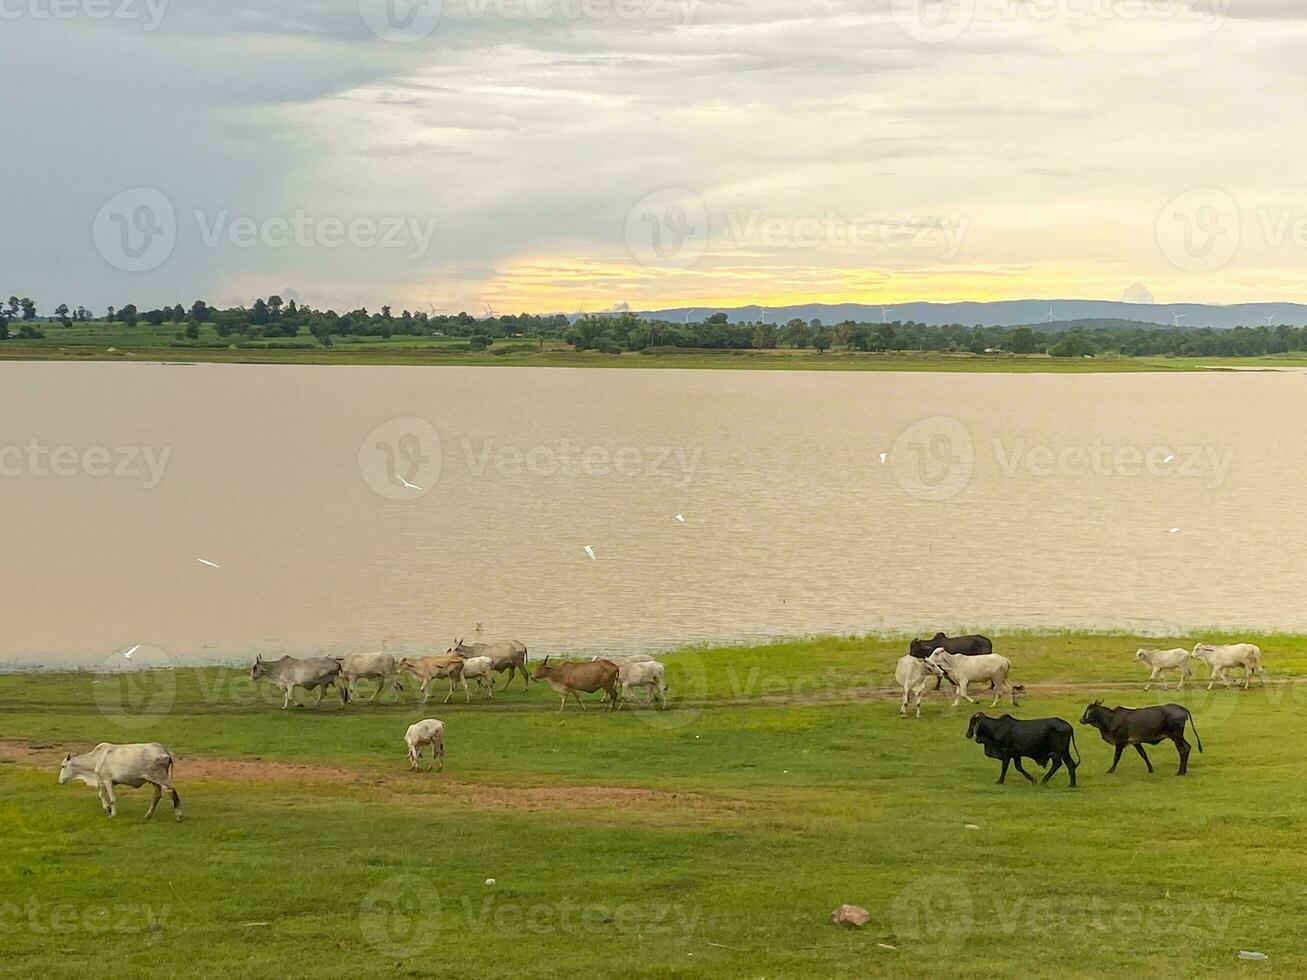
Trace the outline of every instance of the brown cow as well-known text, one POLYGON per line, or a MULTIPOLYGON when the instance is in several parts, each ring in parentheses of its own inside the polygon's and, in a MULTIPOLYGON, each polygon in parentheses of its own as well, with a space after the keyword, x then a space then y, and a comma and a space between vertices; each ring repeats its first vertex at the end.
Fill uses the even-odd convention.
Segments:
POLYGON ((426 703, 429 698, 429 685, 435 678, 449 678, 449 692, 443 703, 447 703, 453 695, 456 685, 462 685, 466 699, 470 704, 470 695, 466 681, 463 676, 463 659, 454 655, 444 657, 422 657, 401 659, 397 665, 397 672, 411 674, 419 680, 419 689, 422 696, 421 703, 426 703))
POLYGON ((586 707, 579 697, 578 692, 591 693, 601 690, 606 691, 610 702, 609 711, 617 706, 618 678, 619 671, 616 664, 604 659, 578 663, 572 662, 549 666, 549 656, 544 661, 535 671, 533 679, 547 682, 552 689, 562 695, 560 712, 564 711, 569 696, 574 697, 585 711, 586 707))

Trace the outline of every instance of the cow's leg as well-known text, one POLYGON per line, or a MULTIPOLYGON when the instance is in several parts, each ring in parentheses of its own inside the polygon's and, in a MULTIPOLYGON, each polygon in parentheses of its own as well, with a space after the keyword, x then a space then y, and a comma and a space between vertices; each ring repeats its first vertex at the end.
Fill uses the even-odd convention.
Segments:
POLYGON ((908 712, 908 707, 911 693, 910 688, 905 687, 903 691, 900 714, 901 718, 906 719, 908 712))
POLYGON ((1000 776, 996 784, 1004 785, 1011 759, 1005 757, 1002 761, 1000 776))
POLYGON ((1157 667, 1153 667, 1149 677, 1145 689, 1147 691, 1151 690, 1152 684, 1158 677, 1160 672, 1157 667))
POLYGON ((111 818, 116 816, 116 796, 112 781, 106 781, 102 783, 104 790, 104 795, 107 802, 107 813, 111 818))
POLYGON ((160 786, 156 783, 151 783, 152 791, 152 799, 145 816, 146 821, 151 819, 161 798, 162 792, 160 786))
POLYGON ((568 697, 568 693, 564 693, 562 697, 560 708, 560 713, 562 713, 565 709, 568 697))
POLYGON ((1064 762, 1068 770, 1070 777, 1070 787, 1073 788, 1076 786, 1076 772, 1078 765, 1074 761, 1069 752, 1064 755, 1064 762))
POLYGON ((410 745, 408 749, 408 758, 410 767, 410 771, 417 771, 421 753, 421 747, 410 745))
MULTIPOLYGON (((385 676, 377 677, 376 679, 378 686, 377 690, 369 700, 369 704, 375 703, 385 689, 385 676)), ((351 698, 353 695, 353 691, 351 690, 351 698)))
POLYGON ((315 710, 319 707, 325 692, 325 684, 320 684, 315 688, 316 698, 312 706, 315 710))
POLYGON ((1116 746, 1113 762, 1107 773, 1111 774, 1115 772, 1125 747, 1124 743, 1116 746))
POLYGON ((1183 775, 1187 774, 1187 762, 1191 751, 1191 747, 1184 738, 1182 734, 1175 736, 1174 741, 1178 751, 1180 763, 1177 775, 1183 775))
POLYGON ((1053 776, 1061 767, 1063 763, 1063 757, 1060 755, 1055 755, 1051 766, 1041 781, 1041 785, 1045 785, 1050 781, 1053 776))
POLYGON ((289 708, 292 697, 292 686, 287 686, 285 689, 285 697, 283 705, 283 711, 289 708))
POLYGON ((1033 784, 1035 781, 1033 777, 1023 768, 1021 758, 1019 756, 1014 758, 1014 765, 1019 774, 1020 774, 1030 782, 1033 784))
POLYGON ((1134 747, 1147 766, 1148 773, 1153 774, 1154 770, 1142 744, 1136 743, 1134 747))
POLYGON ((455 690, 455 682, 452 676, 449 679, 449 689, 447 695, 442 704, 447 704, 452 697, 455 690))
POLYGON ((571 691, 572 696, 581 707, 583 711, 588 710, 584 701, 579 697, 579 693, 575 690, 571 691))

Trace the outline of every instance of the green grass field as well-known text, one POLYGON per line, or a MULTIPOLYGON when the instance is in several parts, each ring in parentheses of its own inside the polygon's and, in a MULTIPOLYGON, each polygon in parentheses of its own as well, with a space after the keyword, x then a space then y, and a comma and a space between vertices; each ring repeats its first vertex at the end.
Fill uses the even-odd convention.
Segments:
POLYGON ((994 637, 1027 690, 1018 716, 1079 718, 1089 699, 1134 706, 1175 701, 1190 706, 1205 749, 1182 780, 1170 745, 1153 748, 1154 776, 1132 754, 1108 777, 1111 749, 1077 724, 1081 786, 996 784, 998 765, 962 737, 972 708, 930 695, 920 720, 900 720, 891 677, 903 640, 833 639, 668 654, 672 709, 557 713, 558 698, 539 685, 502 690, 493 703, 351 705, 280 711, 280 696, 238 671, 215 668, 129 675, 0 675, 0 973, 25 977, 83 976, 105 968, 120 976, 351 977, 359 976, 926 977, 1137 975, 1304 976, 1307 962, 1300 939, 1307 922, 1307 783, 1302 779, 1307 637, 1257 636, 1272 683, 1261 689, 1145 693, 1134 649, 1163 643, 1124 635, 1024 634, 994 637), (119 788, 119 817, 107 820, 90 788, 54 780, 63 751, 84 751, 99 741, 161 741, 173 751, 186 820, 175 824, 166 799, 152 823, 142 821, 149 792, 119 788), (447 722, 446 771, 408 773, 402 740, 406 726, 426 716, 447 722), (827 915, 843 902, 866 906, 872 919, 860 932, 828 924, 827 915), (1240 949, 1264 951, 1267 963, 1239 963, 1240 949))
POLYGON ((0 360, 56 360, 182 361, 203 363, 589 367, 775 370, 961 372, 1000 373, 1104 373, 1200 371, 1223 367, 1258 368, 1307 368, 1307 354, 1243 358, 1182 358, 1148 357, 1053 358, 1043 355, 985 355, 909 352, 878 353, 776 349, 607 354, 576 351, 560 341, 544 341, 543 349, 503 351, 507 348, 537 345, 536 341, 524 338, 497 341, 488 351, 469 351, 465 338, 396 336, 390 339, 339 337, 332 348, 323 348, 310 335, 235 343, 235 338, 219 338, 211 325, 203 325, 198 342, 174 339, 181 328, 170 323, 157 327, 89 322, 64 327, 57 323, 40 323, 45 339, 0 341, 0 360))

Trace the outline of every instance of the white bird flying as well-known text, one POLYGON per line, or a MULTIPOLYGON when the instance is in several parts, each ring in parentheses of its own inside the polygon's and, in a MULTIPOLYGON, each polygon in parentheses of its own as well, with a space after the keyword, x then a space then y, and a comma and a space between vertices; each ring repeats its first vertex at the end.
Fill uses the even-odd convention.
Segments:
POLYGON ((597 560, 594 550, 592 546, 585 546, 583 549, 584 553, 588 555, 591 560, 597 560))
POLYGON ((221 566, 211 561, 201 558, 196 558, 196 561, 200 563, 209 567, 216 568, 220 568, 221 566))
POLYGON ((130 660, 136 651, 140 649, 140 644, 137 644, 130 649, 124 652, 123 654, 126 659, 130 660))
POLYGON ((410 483, 403 477, 396 474, 396 476, 404 486, 405 488, 414 490, 421 491, 421 488, 410 483))

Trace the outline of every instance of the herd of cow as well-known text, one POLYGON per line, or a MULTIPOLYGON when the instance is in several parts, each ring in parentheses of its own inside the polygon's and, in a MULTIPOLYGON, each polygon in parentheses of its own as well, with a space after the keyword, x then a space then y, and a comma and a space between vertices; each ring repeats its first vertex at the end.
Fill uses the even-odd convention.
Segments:
MULTIPOLYGON (((908 654, 897 663, 896 680, 903 690, 900 714, 906 719, 910 703, 920 719, 922 699, 934 679, 937 691, 946 680, 954 689, 953 707, 962 699, 976 703, 968 694, 969 684, 988 681, 995 693, 992 709, 1007 692, 1015 708, 1021 687, 1010 682, 1011 661, 994 653, 991 639, 978 635, 948 638, 942 631, 930 640, 912 639, 908 654)), ((1072 724, 1060 718, 1020 720, 1008 715, 995 719, 981 713, 972 715, 965 737, 982 745, 987 756, 1001 761, 999 784, 1004 784, 1010 766, 1032 783, 1036 780, 1021 766, 1024 758, 1049 768, 1042 781, 1045 785, 1062 766, 1067 767, 1070 787, 1075 787, 1079 761, 1072 724)), ((1106 708, 1100 699, 1088 705, 1079 723, 1096 729, 1103 740, 1114 747, 1115 753, 1109 774, 1114 772, 1126 747, 1133 746, 1151 773, 1155 771, 1143 746, 1172 740, 1179 754, 1178 775, 1186 775, 1191 746, 1185 738, 1186 726, 1192 728, 1199 751, 1204 751, 1189 709, 1173 704, 1141 708, 1106 708)), ((1179 673, 1178 689, 1194 676, 1189 660, 1204 662, 1210 671, 1208 690, 1219 680, 1231 687, 1230 671, 1241 668, 1243 689, 1248 689, 1254 676, 1266 683, 1260 647, 1246 643, 1219 646, 1199 643, 1192 651, 1139 649, 1134 658, 1151 670, 1145 691, 1161 676, 1165 690, 1165 672, 1174 670, 1179 673)))
POLYGON ((416 697, 424 704, 429 700, 432 681, 448 680, 447 703, 461 686, 466 702, 472 701, 467 681, 475 680, 483 699, 494 698, 496 675, 506 673, 505 687, 520 674, 526 688, 531 680, 543 681, 562 695, 561 712, 571 696, 586 709, 578 694, 602 691, 613 709, 626 705, 632 689, 645 688, 645 706, 655 697, 665 709, 667 689, 664 666, 648 655, 597 657, 589 662, 550 664, 548 656, 530 675, 527 670, 528 647, 516 640, 493 643, 466 643, 460 638, 441 656, 397 658, 385 651, 365 653, 337 657, 297 658, 286 656, 271 662, 258 656, 251 670, 251 680, 266 679, 284 692, 283 710, 299 704, 294 692, 297 687, 317 694, 312 707, 318 707, 327 689, 334 686, 343 708, 356 698, 359 681, 369 680, 378 685, 367 703, 375 702, 388 687, 394 690, 397 702, 403 695, 403 677, 412 676, 417 684, 416 697))
MULTIPOLYGON (((377 686, 368 702, 375 702, 388 687, 402 698, 404 676, 414 676, 421 704, 429 699, 432 680, 448 679, 447 703, 460 685, 469 703, 468 679, 476 680, 484 698, 494 697, 496 675, 506 673, 509 684, 520 674, 526 688, 531 680, 547 683, 561 697, 560 712, 572 697, 585 709, 579 694, 602 691, 611 711, 626 705, 634 688, 645 688, 644 704, 668 705, 665 666, 649 656, 597 657, 589 661, 550 664, 548 657, 528 675, 526 646, 518 641, 466 644, 460 639, 441 657, 396 658, 384 651, 349 656, 267 661, 257 656, 250 678, 265 678, 285 692, 283 708, 296 704, 295 687, 316 693, 315 708, 333 685, 343 708, 356 698, 358 682, 372 680, 377 686)), ((993 708, 1006 692, 1015 708, 1022 688, 1010 681, 1011 661, 993 652, 992 641, 981 635, 948 638, 942 631, 929 640, 914 639, 896 667, 896 679, 903 692, 900 714, 906 719, 910 703, 921 718, 921 702, 933 679, 937 691, 947 681, 954 689, 953 706, 963 699, 976 704, 968 692, 970 684, 987 683, 994 692, 993 708)), ((86 754, 64 756, 59 775, 60 785, 76 779, 95 789, 108 816, 116 815, 115 786, 153 786, 153 798, 145 817, 152 817, 163 792, 170 794, 176 819, 181 820, 180 800, 172 782, 173 754, 158 742, 121 745, 102 743, 86 754)), ((1073 726, 1061 718, 1020 720, 1007 715, 997 719, 978 713, 971 717, 965 737, 982 745, 987 756, 1001 761, 1000 784, 1004 783, 1010 766, 1033 784, 1034 778, 1022 767, 1023 758, 1048 768, 1043 784, 1065 765, 1073 788, 1079 761, 1073 726)), ((1138 709, 1105 707, 1100 699, 1087 707, 1079 723, 1094 728, 1116 751, 1109 773, 1114 772, 1126 747, 1133 746, 1152 774, 1153 768, 1143 746, 1172 740, 1179 754, 1179 775, 1185 775, 1191 748, 1185 737, 1186 727, 1192 727, 1200 753, 1203 749, 1189 710, 1175 703, 1138 709)), ((1180 690, 1193 675, 1190 660, 1203 661, 1210 673, 1208 690, 1219 680, 1231 686, 1231 670, 1242 669, 1245 690, 1255 676, 1265 680, 1259 647, 1245 643, 1222 646, 1198 644, 1193 651, 1140 649, 1134 658, 1151 670, 1145 690, 1169 671, 1178 671, 1180 690)), ((444 768, 444 723, 433 718, 410 725, 404 737, 411 769, 417 770, 426 747, 432 748, 432 767, 444 768)))

